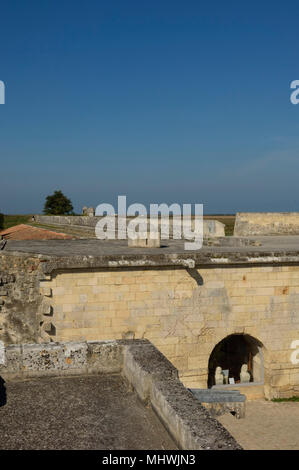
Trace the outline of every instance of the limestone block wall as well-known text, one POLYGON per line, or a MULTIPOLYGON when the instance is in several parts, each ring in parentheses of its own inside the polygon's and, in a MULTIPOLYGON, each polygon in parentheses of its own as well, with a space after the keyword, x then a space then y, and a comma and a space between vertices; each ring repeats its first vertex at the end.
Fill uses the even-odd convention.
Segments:
POLYGON ((296 349, 299 343, 299 266, 261 266, 243 265, 222 267, 205 267, 194 269, 176 268, 123 268, 57 271, 40 283, 43 309, 48 320, 48 336, 53 341, 70 341, 145 338, 150 340, 176 367, 185 386, 192 388, 203 388, 207 386, 209 356, 218 342, 232 334, 247 334, 262 343, 264 366, 264 390, 266 398, 299 395, 299 354, 296 349))
POLYGON ((299 235, 299 212, 294 212, 292 213, 237 213, 235 222, 234 233, 235 236, 247 236, 280 235, 299 235))

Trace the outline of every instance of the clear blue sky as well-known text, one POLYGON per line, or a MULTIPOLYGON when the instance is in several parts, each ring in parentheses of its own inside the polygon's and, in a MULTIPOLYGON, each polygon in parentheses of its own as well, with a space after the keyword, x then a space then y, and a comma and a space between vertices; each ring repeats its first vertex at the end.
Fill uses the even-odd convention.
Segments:
POLYGON ((96 205, 102 202, 115 204, 117 195, 126 194, 129 202, 204 203, 204 212, 265 211, 299 211, 299 106, 290 104, 290 82, 299 78, 299 4, 295 1, 276 2, 262 1, 202 1, 64 0, 11 0, 0 3, 0 79, 6 83, 6 105, 0 105, 0 209, 6 213, 41 213, 45 197, 60 188, 72 201, 77 212, 85 205, 96 205))

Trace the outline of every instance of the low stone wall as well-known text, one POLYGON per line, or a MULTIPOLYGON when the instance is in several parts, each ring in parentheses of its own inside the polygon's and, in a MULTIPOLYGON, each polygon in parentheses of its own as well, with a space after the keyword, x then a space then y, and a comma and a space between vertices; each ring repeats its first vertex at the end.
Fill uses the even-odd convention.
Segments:
MULTIPOLYGON (((51 225, 68 226, 92 229, 95 228, 96 224, 102 219, 102 217, 96 216, 92 217, 84 216, 57 216, 35 215, 36 222, 42 224, 47 225, 51 225)), ((203 233, 204 237, 225 237, 225 225, 217 220, 203 220, 203 233)), ((181 233, 181 222, 180 217, 175 217, 169 219, 169 231, 171 239, 174 233, 178 232, 181 233)), ((127 224, 133 218, 127 218, 127 224)), ((115 221, 115 225, 117 228, 117 217, 115 221)), ((191 228, 194 230, 194 220, 191 228)), ((159 220, 159 227, 161 227, 161 220, 159 220)))
POLYGON ((177 371, 172 365, 152 344, 145 340, 139 341, 115 341, 93 342, 9 345, 6 349, 5 365, 0 365, 0 375, 7 381, 25 379, 32 377, 51 375, 71 375, 111 373, 121 373, 135 390, 142 401, 150 404, 181 449, 192 450, 217 449, 228 449, 233 450, 241 448, 227 430, 205 410, 195 397, 183 385, 179 380, 177 371))
POLYGON ((45 215, 35 215, 35 220, 37 223, 49 225, 65 225, 76 226, 74 225, 85 227, 95 227, 98 221, 102 218, 100 217, 78 216, 65 216, 45 215))
POLYGON ((295 212, 293 213, 237 213, 236 216, 234 231, 234 236, 253 236, 276 235, 299 235, 299 212, 295 212))

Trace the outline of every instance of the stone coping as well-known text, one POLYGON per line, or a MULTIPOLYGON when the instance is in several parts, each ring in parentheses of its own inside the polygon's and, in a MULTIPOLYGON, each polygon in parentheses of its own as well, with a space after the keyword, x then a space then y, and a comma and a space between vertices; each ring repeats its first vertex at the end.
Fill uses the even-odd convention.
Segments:
POLYGON ((242 394, 237 390, 217 390, 213 389, 189 389, 199 401, 204 403, 208 403, 235 402, 246 402, 246 396, 242 394))
POLYGON ((299 236, 289 237, 270 237, 254 240, 258 243, 257 247, 252 245, 232 246, 205 246, 197 251, 183 251, 183 241, 175 241, 169 240, 167 246, 160 248, 129 248, 125 241, 77 240, 28 241, 26 242, 8 241, 4 249, 0 251, 0 256, 13 256, 30 257, 39 259, 44 273, 50 273, 55 270, 105 268, 182 267, 191 269, 201 265, 214 266, 221 266, 249 264, 254 265, 299 263, 299 236))

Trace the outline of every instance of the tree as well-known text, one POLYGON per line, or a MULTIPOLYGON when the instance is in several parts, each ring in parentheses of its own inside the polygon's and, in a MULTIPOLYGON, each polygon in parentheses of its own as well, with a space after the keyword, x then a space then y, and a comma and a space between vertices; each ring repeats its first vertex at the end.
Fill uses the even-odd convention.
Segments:
POLYGON ((0 214, 0 229, 3 229, 4 225, 4 216, 1 212, 0 214))
POLYGON ((46 201, 44 207, 44 214, 49 215, 69 215, 73 213, 73 206, 70 200, 59 190, 57 190, 53 194, 46 197, 46 201))

